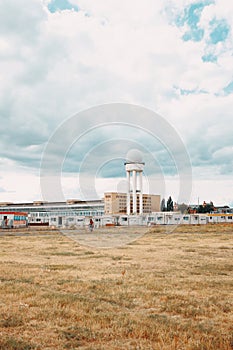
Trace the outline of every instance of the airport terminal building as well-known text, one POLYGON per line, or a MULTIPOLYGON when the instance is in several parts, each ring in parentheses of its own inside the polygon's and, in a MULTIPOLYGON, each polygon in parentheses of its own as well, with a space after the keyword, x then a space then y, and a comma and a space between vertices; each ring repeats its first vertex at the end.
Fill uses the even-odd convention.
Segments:
POLYGON ((82 201, 80 200, 68 200, 65 202, 51 202, 37 201, 30 203, 0 203, 0 212, 23 212, 27 214, 28 218, 28 223, 31 225, 48 225, 63 226, 67 221, 76 223, 76 218, 84 217, 99 217, 104 215, 104 204, 103 200, 82 201))
MULTIPOLYGON (((3 228, 11 228, 31 226, 47 226, 61 228, 74 228, 76 227, 83 228, 87 227, 91 218, 93 219, 95 228, 108 225, 114 226, 122 225, 126 226, 135 225, 170 225, 189 224, 198 225, 210 223, 233 223, 233 215, 221 213, 203 214, 184 214, 177 212, 161 212, 157 210, 141 214, 132 214, 128 215, 125 210, 121 212, 120 198, 125 202, 125 196, 112 192, 104 194, 111 197, 106 197, 106 201, 102 200, 88 201, 90 202, 72 200, 65 202, 50 203, 46 202, 20 203, 21 204, 5 203, 0 203, 0 226, 3 228), (105 209, 112 207, 111 211, 108 213, 105 209)), ((156 202, 158 206, 158 197, 156 202)))

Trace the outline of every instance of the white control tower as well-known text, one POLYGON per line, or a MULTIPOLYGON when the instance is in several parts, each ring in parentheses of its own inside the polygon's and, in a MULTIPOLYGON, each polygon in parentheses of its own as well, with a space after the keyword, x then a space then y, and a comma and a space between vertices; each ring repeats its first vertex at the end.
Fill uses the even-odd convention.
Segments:
POLYGON ((127 155, 126 161, 125 163, 125 167, 127 175, 127 213, 128 215, 133 214, 137 214, 137 194, 139 194, 139 214, 143 214, 143 196, 142 175, 145 163, 142 160, 141 152, 137 150, 130 150, 127 155), (131 173, 132 175, 132 191, 133 207, 133 211, 131 214, 131 173))

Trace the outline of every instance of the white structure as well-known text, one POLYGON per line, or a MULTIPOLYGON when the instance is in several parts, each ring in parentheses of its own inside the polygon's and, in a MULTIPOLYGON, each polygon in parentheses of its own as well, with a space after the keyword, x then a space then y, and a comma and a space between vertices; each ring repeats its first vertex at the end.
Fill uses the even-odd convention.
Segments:
POLYGON ((132 175, 132 199, 133 205, 132 210, 132 214, 136 214, 138 213, 137 206, 137 194, 139 194, 139 214, 143 214, 143 197, 142 174, 144 167, 145 163, 142 162, 142 158, 140 152, 136 150, 130 150, 127 155, 127 159, 125 163, 125 168, 127 175, 127 214, 130 215, 131 213, 131 173, 132 175), (136 180, 138 179, 139 181, 136 180))

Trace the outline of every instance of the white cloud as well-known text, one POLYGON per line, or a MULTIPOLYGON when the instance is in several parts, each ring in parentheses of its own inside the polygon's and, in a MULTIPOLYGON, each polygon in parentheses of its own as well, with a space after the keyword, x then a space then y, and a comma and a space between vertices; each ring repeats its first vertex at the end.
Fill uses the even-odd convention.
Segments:
MULTIPOLYGON (((51 14, 46 7, 47 1, 34 0, 29 3, 24 0, 16 1, 10 0, 1 7, 0 42, 0 121, 2 156, 15 162, 16 169, 18 164, 35 168, 39 168, 39 160, 44 146, 50 135, 61 122, 74 113, 94 105, 112 102, 128 102, 148 107, 162 114, 179 132, 189 150, 195 167, 203 166, 203 157, 211 167, 216 162, 216 177, 219 171, 229 173, 225 157, 216 156, 225 149, 232 149, 232 95, 225 96, 223 89, 232 81, 232 28, 229 36, 225 42, 212 46, 207 42, 210 31, 210 21, 214 18, 225 19, 232 27, 232 4, 227 1, 219 0, 203 9, 199 25, 205 32, 203 40, 197 42, 181 40, 186 29, 169 24, 167 16, 169 6, 174 15, 180 13, 195 0, 161 1, 147 0, 143 2, 128 0, 123 4, 115 0, 106 1, 80 0, 69 1, 79 7, 80 11, 61 11, 51 14), (212 53, 218 57, 217 63, 203 62, 201 57, 207 53, 212 53)), ((10 195, 19 198, 22 193, 16 189, 16 193, 10 195)))
POLYGON ((143 2, 136 2, 132 0, 126 0, 123 7, 119 1, 114 0, 110 0, 107 2, 103 0, 96 2, 92 0, 71 0, 71 3, 75 4, 82 10, 93 16, 104 19, 105 17, 110 23, 116 24, 125 22, 127 23, 132 22, 136 24, 147 23, 154 19, 158 12, 162 9, 163 1, 159 0, 155 2, 156 1, 150 0, 146 0, 143 2))
POLYGON ((32 201, 37 199, 41 196, 40 192, 40 188, 39 175, 37 171, 33 171, 21 166, 16 162, 5 160, 0 160, 1 170, 0 187, 5 190, 0 193, 0 202, 23 202, 32 201))

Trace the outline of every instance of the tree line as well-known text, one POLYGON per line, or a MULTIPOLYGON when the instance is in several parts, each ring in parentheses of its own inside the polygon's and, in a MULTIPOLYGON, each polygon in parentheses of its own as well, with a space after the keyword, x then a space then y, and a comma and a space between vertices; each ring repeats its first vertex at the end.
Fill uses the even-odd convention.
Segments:
MULTIPOLYGON (((181 212, 182 213, 210 213, 214 211, 215 209, 213 202, 211 201, 208 203, 204 201, 203 204, 191 207, 187 204, 184 203, 180 204, 177 205, 177 210, 181 212)), ((163 212, 170 212, 174 211, 174 204, 171 195, 167 200, 167 201, 163 198, 161 202, 161 206, 160 210, 163 212)))

